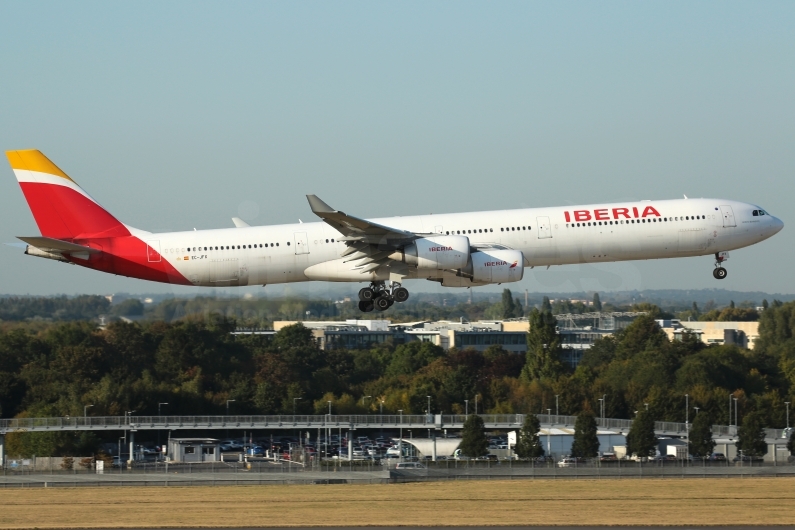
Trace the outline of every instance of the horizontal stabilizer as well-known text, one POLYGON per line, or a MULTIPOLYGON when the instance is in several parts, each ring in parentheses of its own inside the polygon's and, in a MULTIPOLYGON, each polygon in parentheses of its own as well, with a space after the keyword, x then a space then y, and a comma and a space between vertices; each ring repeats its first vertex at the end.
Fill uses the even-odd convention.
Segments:
POLYGON ((77 252, 98 253, 102 251, 96 249, 52 238, 37 236, 33 236, 29 237, 19 237, 17 238, 32 246, 44 250, 61 253, 65 252, 70 253, 77 252))

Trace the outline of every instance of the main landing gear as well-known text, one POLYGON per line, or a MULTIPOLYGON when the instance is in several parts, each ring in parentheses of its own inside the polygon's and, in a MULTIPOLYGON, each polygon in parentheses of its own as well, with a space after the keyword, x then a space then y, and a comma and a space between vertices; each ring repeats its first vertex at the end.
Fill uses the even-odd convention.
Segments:
POLYGON ((401 303, 406 301, 409 297, 409 291, 397 282, 391 282, 391 290, 386 288, 384 281, 379 282, 372 282, 370 286, 361 289, 358 294, 359 300, 358 306, 360 311, 365 312, 370 312, 374 310, 383 311, 387 310, 396 302, 401 303))
POLYGON ((713 277, 720 280, 726 278, 727 274, 727 270, 721 265, 728 257, 728 252, 720 252, 715 254, 715 267, 713 271, 713 277))

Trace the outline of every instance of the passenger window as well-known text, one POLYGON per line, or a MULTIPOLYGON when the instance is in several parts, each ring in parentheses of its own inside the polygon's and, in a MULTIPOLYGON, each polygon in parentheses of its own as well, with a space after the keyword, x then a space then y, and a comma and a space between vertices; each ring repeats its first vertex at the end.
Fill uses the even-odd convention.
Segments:
POLYGON ((288 246, 290 246, 290 242, 288 240, 287 245, 288 246))

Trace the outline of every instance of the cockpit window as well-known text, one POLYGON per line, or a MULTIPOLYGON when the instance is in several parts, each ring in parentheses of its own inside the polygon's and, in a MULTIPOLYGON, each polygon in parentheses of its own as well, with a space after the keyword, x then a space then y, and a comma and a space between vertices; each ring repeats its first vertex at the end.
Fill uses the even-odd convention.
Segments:
POLYGON ((759 215, 759 211, 757 210, 753 210, 752 214, 753 216, 757 216, 759 215))

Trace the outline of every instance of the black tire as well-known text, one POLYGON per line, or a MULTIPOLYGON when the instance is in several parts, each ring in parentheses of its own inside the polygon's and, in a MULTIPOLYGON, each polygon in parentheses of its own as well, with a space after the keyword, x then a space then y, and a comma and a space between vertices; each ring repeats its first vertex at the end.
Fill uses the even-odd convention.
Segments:
POLYGON ((409 292, 405 287, 400 287, 395 289, 393 293, 393 297, 396 302, 402 303, 408 300, 409 296, 409 292))
POLYGON ((360 301, 358 305, 359 310, 363 312, 372 312, 374 308, 374 305, 372 301, 360 301))
POLYGON ((372 301, 375 297, 375 292, 370 287, 366 287, 359 290, 358 296, 360 301, 372 301))
POLYGON ((380 311, 382 311, 387 310, 390 306, 390 300, 386 297, 382 296, 377 298, 374 302, 375 308, 380 311))
POLYGON ((720 280, 724 279, 727 275, 727 271, 726 269, 722 267, 718 267, 715 271, 715 277, 720 280))
POLYGON ((713 277, 717 279, 718 279, 718 275, 717 271, 718 269, 716 268, 714 269, 713 270, 713 277))

